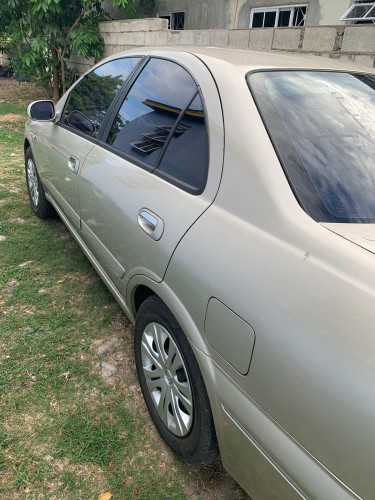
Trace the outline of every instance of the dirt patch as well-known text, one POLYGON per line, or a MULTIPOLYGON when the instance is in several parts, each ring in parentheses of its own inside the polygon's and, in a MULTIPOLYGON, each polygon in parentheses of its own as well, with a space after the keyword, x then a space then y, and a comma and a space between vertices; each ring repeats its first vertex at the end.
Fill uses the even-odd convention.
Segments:
POLYGON ((45 89, 37 85, 33 82, 19 82, 14 79, 0 78, 0 101, 3 100, 14 103, 22 107, 26 107, 31 102, 35 100, 42 99, 48 99, 48 97, 45 89))
POLYGON ((15 83, 17 83, 15 80, 11 79, 1 78, 0 81, 0 99, 3 99, 8 97, 9 95, 13 90, 15 83))
POLYGON ((241 489, 227 473, 222 464, 220 458, 217 458, 212 464, 200 466, 186 466, 186 474, 185 491, 186 495, 189 500, 251 500, 249 496, 241 489))
POLYGON ((24 117, 22 116, 10 113, 11 114, 7 114, 0 116, 0 123, 4 122, 7 123, 13 123, 17 122, 24 121, 24 117))

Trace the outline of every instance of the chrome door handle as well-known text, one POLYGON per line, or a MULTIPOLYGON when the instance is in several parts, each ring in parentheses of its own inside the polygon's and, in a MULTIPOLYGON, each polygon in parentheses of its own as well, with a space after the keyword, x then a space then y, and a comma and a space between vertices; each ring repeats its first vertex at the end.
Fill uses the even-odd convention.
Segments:
POLYGON ((163 233, 164 229, 164 223, 162 219, 161 219, 155 214, 147 209, 141 209, 138 214, 138 218, 137 219, 139 227, 150 237, 156 241, 160 239, 163 233))
POLYGON ((139 219, 141 219, 141 221, 142 225, 147 226, 147 227, 150 231, 154 231, 156 229, 157 225, 157 218, 152 214, 146 210, 141 210, 139 213, 139 219))
POLYGON ((68 162, 68 166, 70 170, 72 170, 73 173, 78 173, 80 164, 79 159, 73 156, 70 156, 68 162))

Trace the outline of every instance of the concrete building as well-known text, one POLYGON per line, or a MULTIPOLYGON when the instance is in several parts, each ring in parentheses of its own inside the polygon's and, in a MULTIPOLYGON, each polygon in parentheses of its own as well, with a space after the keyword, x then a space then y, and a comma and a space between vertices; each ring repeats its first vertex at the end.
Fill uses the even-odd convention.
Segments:
POLYGON ((346 0, 155 0, 155 14, 159 17, 168 19, 170 29, 180 30, 207 29, 241 29, 267 27, 290 27, 336 25, 351 23, 375 23, 375 2, 346 0))

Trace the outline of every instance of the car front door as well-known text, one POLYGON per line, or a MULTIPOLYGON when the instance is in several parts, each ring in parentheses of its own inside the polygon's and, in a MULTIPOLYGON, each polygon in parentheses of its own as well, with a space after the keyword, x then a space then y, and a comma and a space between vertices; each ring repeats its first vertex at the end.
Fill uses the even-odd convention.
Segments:
POLYGON ((99 132, 106 116, 107 112, 122 86, 139 62, 141 57, 131 57, 111 61, 98 67, 90 73, 84 76, 70 92, 63 110, 61 118, 57 123, 38 124, 42 133, 36 134, 38 138, 35 148, 35 153, 39 170, 42 175, 46 188, 65 215, 76 228, 80 228, 79 191, 79 174, 85 159, 96 143, 99 132), (85 119, 91 125, 92 130, 85 126, 85 119))
POLYGON ((100 254, 112 277, 124 280, 123 285, 135 274, 144 274, 157 281, 162 279, 170 258, 179 241, 190 227, 211 204, 217 192, 221 176, 223 157, 223 126, 221 106, 215 83, 205 66, 193 55, 185 53, 179 55, 179 61, 167 59, 155 54, 148 61, 114 113, 114 119, 97 145, 90 151, 81 173, 80 195, 82 232, 88 241, 100 254))
POLYGON ((78 179, 77 175, 80 166, 89 152, 94 146, 93 142, 71 131, 51 123, 49 123, 44 126, 43 134, 38 135, 39 139, 36 148, 36 157, 38 169, 43 176, 45 186, 48 192, 53 198, 55 202, 74 226, 78 228, 80 224, 79 211, 78 186, 78 179))

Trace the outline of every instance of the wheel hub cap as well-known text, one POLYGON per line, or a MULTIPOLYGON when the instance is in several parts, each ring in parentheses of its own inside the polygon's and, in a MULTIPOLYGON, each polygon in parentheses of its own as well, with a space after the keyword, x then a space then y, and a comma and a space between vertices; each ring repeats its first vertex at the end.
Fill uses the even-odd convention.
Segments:
POLYGON ((190 432, 193 421, 193 401, 191 385, 186 367, 180 350, 167 329, 157 323, 149 323, 143 333, 141 346, 142 366, 150 396, 161 419, 170 432, 180 437, 186 436, 190 432))
POLYGON ((33 205, 37 207, 39 203, 39 194, 38 181, 37 174, 34 162, 30 157, 27 162, 27 179, 30 195, 33 205))

